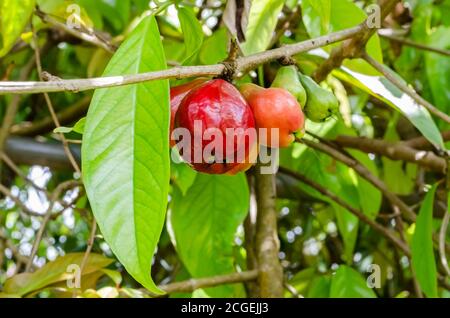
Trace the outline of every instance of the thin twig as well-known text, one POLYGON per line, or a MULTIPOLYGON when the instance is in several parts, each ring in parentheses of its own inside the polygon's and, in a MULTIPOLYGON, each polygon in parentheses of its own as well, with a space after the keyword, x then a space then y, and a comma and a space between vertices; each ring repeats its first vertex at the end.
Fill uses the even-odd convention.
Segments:
POLYGON ((393 205, 398 206, 405 218, 409 221, 414 222, 416 218, 416 216, 412 209, 408 206, 395 194, 388 190, 384 182, 374 175, 364 166, 356 160, 344 154, 338 150, 331 147, 322 143, 315 142, 305 139, 297 139, 297 141, 306 145, 311 148, 315 149, 327 154, 337 160, 340 161, 356 171, 359 175, 368 181, 381 191, 383 194, 393 205))
POLYGON ((385 67, 365 52, 362 52, 362 57, 373 67, 384 76, 393 84, 399 89, 405 93, 409 96, 419 105, 421 105, 437 117, 443 120, 448 123, 450 123, 450 116, 444 113, 423 98, 404 82, 399 78, 392 73, 389 69, 385 67))
POLYGON ((280 166, 279 171, 289 175, 295 178, 301 182, 307 185, 316 190, 323 195, 331 199, 354 215, 360 220, 368 225, 392 242, 396 246, 406 255, 410 255, 410 251, 408 246, 399 238, 398 238, 393 231, 386 228, 371 219, 363 213, 349 204, 333 193, 319 184, 300 173, 280 166))
POLYGON ((1 153, 0 156, 1 158, 11 170, 28 183, 34 188, 42 192, 47 193, 46 189, 38 185, 21 171, 17 165, 8 157, 6 153, 1 153))
POLYGON ((25 268, 25 272, 29 272, 35 256, 43 236, 46 226, 52 216, 53 208, 58 199, 62 193, 69 189, 76 187, 80 185, 80 181, 69 180, 62 183, 60 183, 52 193, 50 198, 49 205, 45 213, 45 217, 41 220, 41 224, 35 239, 30 255, 29 260, 25 268))
POLYGON ((0 184, 0 191, 5 197, 9 197, 21 210, 24 213, 30 216, 42 217, 44 215, 30 209, 17 197, 12 194, 9 188, 8 188, 2 184, 0 184))
POLYGON ((446 56, 450 56, 450 51, 448 50, 428 46, 408 39, 385 33, 383 29, 378 32, 378 35, 382 37, 408 46, 427 51, 439 54, 446 56))
POLYGON ((82 29, 78 29, 74 27, 70 27, 67 23, 63 23, 61 22, 37 8, 35 14, 45 23, 47 23, 72 35, 84 41, 92 44, 96 46, 104 49, 109 52, 113 53, 115 51, 116 47, 110 43, 99 37, 94 31, 88 30, 86 28, 82 29))
MULTIPOLYGON (((189 66, 174 67, 170 69, 158 71, 128 75, 101 77, 85 79, 55 80, 47 82, 39 81, 0 82, 0 94, 22 94, 69 91, 76 92, 101 88, 120 86, 139 83, 147 81, 176 78, 179 79, 200 76, 216 76, 221 74, 226 67, 222 64, 215 64, 213 65, 189 66)), ((287 45, 282 47, 236 59, 237 68, 236 73, 244 73, 260 65, 286 56, 290 56, 307 51, 350 38, 362 30, 362 24, 358 26, 294 44, 287 45)))
POLYGON ((357 137, 341 135, 333 141, 341 147, 357 149, 367 153, 372 153, 385 156, 393 160, 400 160, 415 163, 441 173, 445 173, 447 166, 445 159, 435 155, 432 151, 417 150, 408 146, 402 142, 391 142, 379 139, 372 139, 361 137, 357 137))
MULTIPOLYGON (((13 135, 28 136, 35 136, 40 134, 44 134, 52 131, 55 127, 53 117, 49 116, 32 123, 23 123, 17 124, 11 127, 10 133, 13 135)), ((69 124, 77 120, 86 114, 89 104, 91 100, 91 96, 86 96, 73 104, 66 107, 60 111, 56 113, 56 115, 61 125, 69 124)))
MULTIPOLYGON (((75 171, 80 177, 81 171, 69 147, 69 145, 63 133, 59 133, 59 136, 62 142, 65 152, 75 171)), ((40 54, 38 46, 38 42, 36 30, 32 24, 32 29, 35 55, 37 70, 41 81, 43 80, 42 73, 42 67, 40 54)), ((48 93, 44 93, 44 97, 50 113, 56 127, 60 127, 60 123, 55 111, 52 103, 48 93)))
POLYGON ((160 285, 159 288, 163 290, 168 294, 178 292, 186 292, 184 293, 192 292, 198 289, 212 287, 220 285, 238 283, 247 281, 254 280, 258 277, 258 270, 252 270, 250 271, 240 272, 224 275, 205 278, 191 279, 188 280, 164 285, 160 285))

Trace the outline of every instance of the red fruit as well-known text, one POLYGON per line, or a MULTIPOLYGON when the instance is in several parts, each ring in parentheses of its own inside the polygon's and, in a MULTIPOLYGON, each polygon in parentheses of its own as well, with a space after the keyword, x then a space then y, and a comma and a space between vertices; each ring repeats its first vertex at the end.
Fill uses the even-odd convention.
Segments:
POLYGON ((304 130, 304 115, 299 104, 294 96, 286 90, 281 88, 263 88, 253 84, 243 84, 240 89, 242 94, 249 104, 253 112, 258 130, 265 127, 267 132, 266 138, 262 138, 261 134, 265 131, 260 131, 259 140, 261 144, 270 147, 288 147, 295 139, 294 133, 304 130), (278 128, 278 137, 273 142, 271 139, 272 137, 271 128, 278 128))
POLYGON ((257 148, 255 122, 251 109, 237 89, 229 83, 220 79, 213 79, 195 88, 183 99, 175 116, 175 128, 185 128, 189 134, 183 141, 184 135, 177 145, 184 160, 192 166, 197 171, 213 174, 221 174, 225 173, 234 174, 248 169, 251 165, 251 161, 255 159, 253 154, 257 148), (184 142, 188 143, 183 146, 184 142))
MULTIPOLYGON (((171 136, 174 127, 174 123, 175 115, 183 98, 194 88, 205 82, 208 79, 204 78, 198 78, 194 80, 185 84, 180 85, 170 88, 170 105, 171 109, 170 130, 170 136, 171 136)), ((170 148, 175 145, 175 141, 170 137, 170 148)))

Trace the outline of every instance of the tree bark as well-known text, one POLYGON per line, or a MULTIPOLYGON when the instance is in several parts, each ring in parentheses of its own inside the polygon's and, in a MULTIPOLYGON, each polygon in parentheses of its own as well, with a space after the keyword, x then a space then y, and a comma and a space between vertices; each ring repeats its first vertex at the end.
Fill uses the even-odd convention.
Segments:
POLYGON ((276 194, 276 186, 274 174, 261 174, 261 168, 265 165, 258 163, 256 167, 255 179, 255 183, 257 203, 256 245, 256 250, 259 273, 258 280, 260 293, 260 297, 267 298, 283 297, 283 271, 278 257, 279 249, 279 241, 277 231, 277 213, 275 204, 276 194))

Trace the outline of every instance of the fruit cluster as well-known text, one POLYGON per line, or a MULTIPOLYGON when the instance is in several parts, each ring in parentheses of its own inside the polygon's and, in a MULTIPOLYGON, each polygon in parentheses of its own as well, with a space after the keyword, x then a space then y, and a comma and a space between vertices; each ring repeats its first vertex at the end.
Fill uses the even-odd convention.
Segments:
POLYGON ((239 90, 225 80, 200 78, 183 85, 172 87, 170 93, 171 116, 170 127, 171 138, 170 145, 175 147, 175 142, 182 158, 194 169, 201 172, 213 174, 235 174, 248 169, 255 163, 260 145, 274 148, 287 147, 298 137, 303 134, 305 121, 304 114, 312 121, 322 122, 337 111, 338 103, 335 97, 331 92, 320 87, 310 78, 298 72, 295 66, 285 66, 280 68, 270 88, 265 88, 249 83, 241 85, 239 90))

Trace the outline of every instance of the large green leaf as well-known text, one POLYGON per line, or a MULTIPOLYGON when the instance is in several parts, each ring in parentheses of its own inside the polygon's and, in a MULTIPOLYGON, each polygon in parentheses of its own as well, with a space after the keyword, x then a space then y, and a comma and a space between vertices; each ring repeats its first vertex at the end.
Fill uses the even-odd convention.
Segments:
POLYGON ((241 46, 245 56, 266 50, 271 40, 277 23, 278 17, 284 4, 284 0, 253 0, 251 6, 249 14, 247 29, 245 33, 246 40, 241 46))
POLYGON ((1 34, 0 43, 0 57, 5 56, 10 50, 18 39, 29 20, 35 5, 35 0, 25 0, 21 1, 13 0, 0 0, 0 36, 1 34))
POLYGON ((359 272, 356 271, 350 267, 345 265, 341 265, 336 272, 332 279, 330 291, 330 298, 376 298, 376 295, 373 290, 368 287, 366 282, 359 272))
POLYGON ((432 143, 441 148, 444 148, 444 146, 441 134, 430 114, 425 108, 420 106, 411 98, 388 81, 385 77, 375 76, 368 76, 345 68, 342 70, 332 72, 341 79, 365 91, 375 97, 385 102, 389 105, 398 110, 406 117, 410 120, 413 125, 432 143))
MULTIPOLYGON (((365 20, 367 16, 363 10, 356 5, 353 1, 347 0, 304 0, 302 3, 302 10, 303 20, 309 35, 314 38, 323 35, 356 26, 365 20)), ((372 67, 362 59, 344 60, 344 65, 355 71, 365 74, 372 75, 379 75, 372 67)), ((377 61, 382 62, 382 53, 379 38, 376 34, 370 38, 367 44, 366 49, 369 54, 374 57, 377 61)), ((329 52, 334 47, 341 44, 334 44, 324 48, 329 52)))
MULTIPOLYGON (((6 281, 4 285, 3 291, 8 294, 14 294, 20 296, 26 295, 31 292, 36 291, 54 283, 63 281, 74 277, 73 269, 68 266, 72 265, 76 265, 80 266, 84 257, 84 253, 72 253, 59 257, 55 260, 44 265, 43 267, 32 273, 23 273, 15 275, 6 281)), ((82 275, 86 275, 94 272, 99 271, 113 262, 114 261, 99 254, 91 253, 83 269, 82 275)))
POLYGON ((433 233, 433 203, 437 185, 434 185, 428 192, 424 199, 421 208, 417 217, 415 229, 411 244, 412 266, 415 272, 418 281, 421 288, 427 297, 437 297, 437 279, 435 258, 434 254, 432 237, 433 233))
MULTIPOLYGON (((244 173, 234 176, 198 174, 193 185, 189 189, 184 197, 176 187, 174 190, 169 217, 170 226, 178 253, 192 277, 206 277, 235 272, 233 253, 234 236, 238 225, 242 223, 247 213, 249 204, 249 191, 244 173)), ((241 285, 229 285, 204 290, 212 297, 236 297, 243 296, 243 290, 241 285)))
MULTIPOLYGON (((117 257, 133 277, 152 292, 160 292, 150 278, 150 268, 152 259, 164 222, 168 193, 170 173, 169 144, 169 88, 167 79, 120 87, 96 90, 87 116, 83 138, 82 154, 83 158, 83 176, 91 206, 100 228, 106 240, 117 257)), ((143 19, 117 51, 108 65, 104 75, 114 75, 133 74, 165 69, 166 64, 156 21, 152 15, 143 19)))
POLYGON ((185 61, 187 61, 194 55, 195 55, 202 45, 203 41, 203 33, 202 28, 192 9, 185 7, 178 7, 178 16, 183 34, 184 38, 185 50, 185 61))

